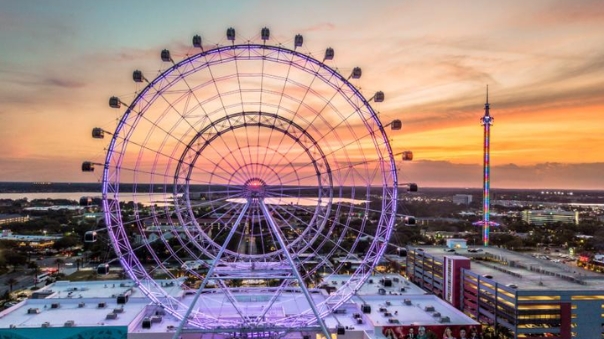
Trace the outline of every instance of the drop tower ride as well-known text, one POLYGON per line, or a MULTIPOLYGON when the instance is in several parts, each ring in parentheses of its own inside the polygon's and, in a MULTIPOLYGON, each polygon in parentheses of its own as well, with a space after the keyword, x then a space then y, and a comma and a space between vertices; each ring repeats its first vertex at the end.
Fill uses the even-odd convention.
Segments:
POLYGON ((490 220, 490 128, 493 123, 494 118, 490 116, 490 111, 489 113, 490 105, 488 99, 488 86, 487 84, 486 95, 486 100, 484 108, 485 114, 480 120, 484 130, 484 143, 483 176, 483 218, 482 222, 483 228, 483 241, 485 247, 489 246, 489 237, 491 221, 490 220))

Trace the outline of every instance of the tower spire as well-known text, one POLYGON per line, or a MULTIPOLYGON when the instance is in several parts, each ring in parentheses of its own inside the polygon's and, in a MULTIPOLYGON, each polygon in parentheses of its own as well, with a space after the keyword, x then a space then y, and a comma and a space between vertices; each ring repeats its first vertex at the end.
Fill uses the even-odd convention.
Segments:
POLYGON ((486 85, 486 93, 485 110, 485 116, 489 116, 489 109, 490 107, 488 95, 488 85, 486 85))
POLYGON ((485 114, 481 119, 481 123, 484 129, 484 149, 483 170, 484 168, 483 177, 483 219, 481 223, 483 227, 483 238, 484 246, 489 246, 489 237, 491 221, 490 220, 490 127, 492 124, 494 119, 491 117, 489 112, 490 106, 488 98, 488 84, 486 90, 485 114))

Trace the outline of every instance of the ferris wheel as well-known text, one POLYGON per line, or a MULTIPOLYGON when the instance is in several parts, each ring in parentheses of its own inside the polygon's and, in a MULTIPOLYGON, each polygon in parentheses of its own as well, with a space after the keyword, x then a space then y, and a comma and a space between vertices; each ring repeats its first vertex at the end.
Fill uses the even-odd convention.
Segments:
MULTIPOLYGON (((102 172, 103 203, 107 232, 120 263, 144 294, 168 313, 182 320, 181 327, 218 331, 232 328, 281 330, 316 327, 328 336, 323 318, 333 312, 355 294, 373 272, 385 250, 397 216, 397 167, 387 131, 401 129, 400 119, 383 124, 372 106, 384 101, 384 92, 377 92, 366 98, 355 83, 363 76, 359 67, 342 74, 329 64, 335 55, 334 49, 328 47, 320 58, 300 52, 304 37, 296 35, 291 48, 269 45, 270 31, 262 28, 258 43, 235 43, 235 29, 228 28, 226 45, 204 48, 200 36, 193 37, 192 44, 197 51, 177 63, 168 49, 159 54, 168 67, 151 81, 139 70, 133 71, 133 81, 142 85, 132 103, 125 103, 117 97, 111 97, 109 103, 112 108, 126 108, 115 130, 93 129, 93 138, 111 137, 102 172), (166 281, 180 279, 185 289, 176 294, 166 281), (351 277, 333 287, 332 277, 348 273, 351 277)), ((95 163, 86 161, 81 168, 93 172, 95 163)))

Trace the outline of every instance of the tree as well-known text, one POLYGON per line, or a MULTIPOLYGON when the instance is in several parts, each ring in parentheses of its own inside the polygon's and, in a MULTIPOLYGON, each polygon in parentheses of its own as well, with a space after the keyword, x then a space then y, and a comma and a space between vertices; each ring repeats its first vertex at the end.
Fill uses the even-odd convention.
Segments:
POLYGON ((63 237, 55 241, 53 245, 53 248, 59 250, 77 246, 82 245, 82 242, 80 238, 76 236, 66 236, 68 237, 63 237))
POLYGON ((13 251, 4 251, 4 258, 6 262, 7 265, 15 267, 19 266, 24 265, 27 263, 27 257, 21 253, 17 253, 13 251))
POLYGON ((57 263, 57 270, 60 271, 61 269, 61 265, 62 265, 66 262, 63 259, 59 258, 57 258, 54 262, 56 265, 57 263))
POLYGON ((8 287, 9 285, 9 292, 11 292, 12 294, 13 287, 18 281, 14 278, 12 277, 8 279, 7 280, 5 283, 8 287))

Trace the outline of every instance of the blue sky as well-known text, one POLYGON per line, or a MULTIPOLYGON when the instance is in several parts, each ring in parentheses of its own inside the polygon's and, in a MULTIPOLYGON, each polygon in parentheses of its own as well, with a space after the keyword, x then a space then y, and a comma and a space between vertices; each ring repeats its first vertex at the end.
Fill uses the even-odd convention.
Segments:
POLYGON ((493 187, 604 189, 604 151, 604 114, 604 7, 600 1, 517 1, 495 2, 473 1, 355 1, 309 1, 300 2, 278 1, 10 1, 0 3, 0 144, 0 181, 95 181, 99 179, 79 172, 80 162, 89 159, 100 161, 104 158, 103 144, 88 137, 93 126, 112 128, 120 113, 107 108, 107 98, 116 94, 125 101, 132 100, 137 89, 130 79, 132 69, 142 69, 149 78, 165 68, 159 59, 159 50, 169 48, 177 60, 195 52, 189 45, 193 34, 201 34, 207 47, 226 44, 225 31, 230 26, 237 28, 237 41, 257 41, 261 27, 271 27, 272 43, 290 46, 296 33, 305 35, 304 52, 318 56, 330 45, 337 51, 333 66, 345 73, 355 66, 363 67, 362 90, 368 94, 383 89, 388 99, 379 108, 384 119, 400 118, 405 125, 401 134, 394 136, 393 148, 414 150, 416 161, 405 165, 404 177, 427 186, 481 186, 482 132, 478 122, 483 110, 485 85, 489 83, 492 113, 495 118, 492 137, 493 187))

